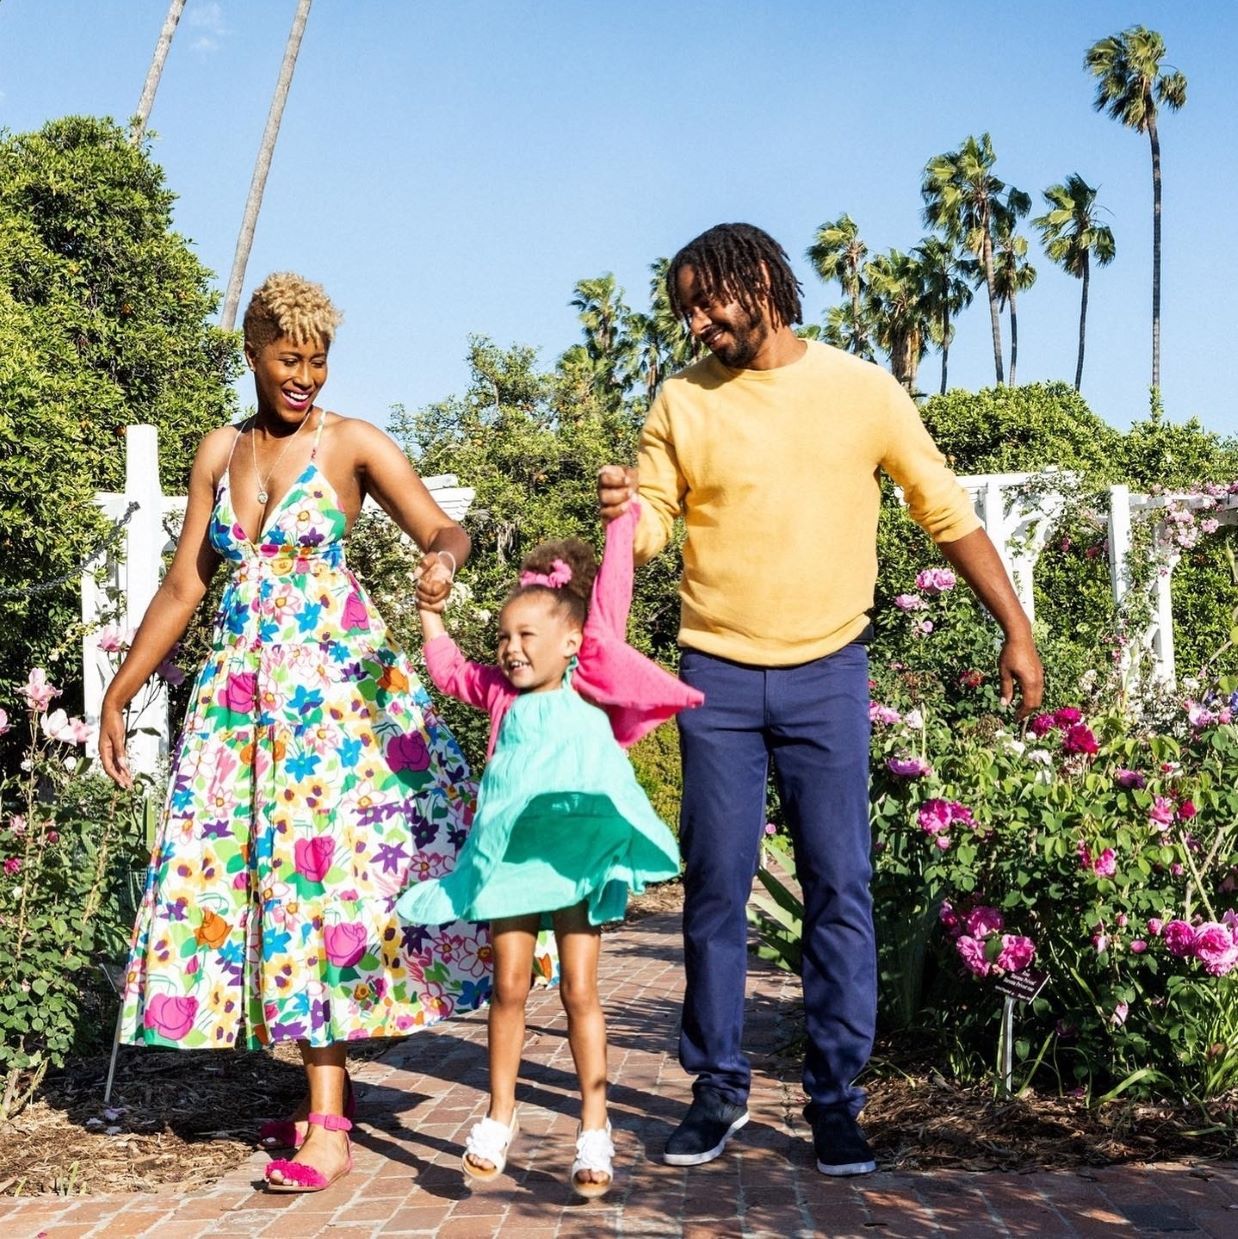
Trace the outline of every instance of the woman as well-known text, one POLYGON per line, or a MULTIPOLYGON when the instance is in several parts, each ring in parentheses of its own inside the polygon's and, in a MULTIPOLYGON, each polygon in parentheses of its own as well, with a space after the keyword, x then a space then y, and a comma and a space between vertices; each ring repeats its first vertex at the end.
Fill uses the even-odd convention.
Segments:
POLYGON ((266 1176, 276 1191, 321 1190, 350 1168, 346 1040, 399 1034, 480 1004, 488 989, 489 943, 477 927, 459 923, 432 930, 402 925, 393 912, 394 899, 408 883, 448 870, 472 820, 473 790, 465 761, 404 656, 389 645, 383 621, 344 562, 343 541, 369 493, 422 548, 418 602, 440 606, 471 546, 464 530, 441 511, 394 442, 370 423, 326 412, 315 403, 327 379, 327 354, 340 316, 319 285, 280 273, 256 290, 244 318, 245 357, 256 378, 257 413, 245 422, 207 434, 192 467, 185 520, 175 558, 103 700, 99 752, 105 772, 124 787, 132 782, 124 756, 126 706, 185 630, 222 559, 231 573, 216 620, 212 651, 195 684, 172 768, 168 798, 134 935, 120 1032, 124 1041, 199 1049, 298 1040, 307 1076, 308 1100, 292 1121, 267 1125, 269 1141, 300 1147, 293 1160, 272 1162, 266 1176))

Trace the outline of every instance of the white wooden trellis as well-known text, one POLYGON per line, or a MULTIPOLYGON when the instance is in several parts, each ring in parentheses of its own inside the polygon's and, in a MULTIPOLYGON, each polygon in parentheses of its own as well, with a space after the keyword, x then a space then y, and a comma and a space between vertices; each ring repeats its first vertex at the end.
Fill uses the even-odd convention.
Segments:
MULTIPOLYGON (((81 582, 81 611, 87 634, 83 641, 84 714, 96 736, 103 695, 113 673, 112 658, 99 647, 98 625, 104 616, 115 619, 120 629, 136 628, 159 587, 165 554, 174 550, 177 532, 187 504, 184 496, 164 496, 159 481, 157 429, 151 425, 131 425, 126 432, 126 462, 124 494, 97 493, 94 500, 108 517, 118 524, 132 506, 125 528, 124 556, 88 563, 81 582)), ((167 692, 161 679, 154 677, 131 706, 129 725, 134 731, 128 746, 129 765, 135 771, 154 775, 169 752, 167 692)), ((455 475, 441 475, 422 479, 438 504, 452 519, 461 520, 473 502, 474 489, 459 486, 455 475)), ((97 738, 88 743, 88 756, 97 757, 97 738)), ((369 496, 364 509, 383 512, 369 496)))

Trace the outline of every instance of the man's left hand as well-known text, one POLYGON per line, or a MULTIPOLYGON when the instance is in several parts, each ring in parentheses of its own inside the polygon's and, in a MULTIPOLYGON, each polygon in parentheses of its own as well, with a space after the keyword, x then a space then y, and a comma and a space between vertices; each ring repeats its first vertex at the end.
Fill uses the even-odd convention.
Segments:
POLYGON ((1018 721, 1022 721, 1041 707, 1044 678, 1043 667, 1030 632, 1026 636, 1008 637, 1004 640, 999 659, 1002 705, 1009 705, 1014 700, 1016 682, 1020 691, 1015 716, 1018 721))

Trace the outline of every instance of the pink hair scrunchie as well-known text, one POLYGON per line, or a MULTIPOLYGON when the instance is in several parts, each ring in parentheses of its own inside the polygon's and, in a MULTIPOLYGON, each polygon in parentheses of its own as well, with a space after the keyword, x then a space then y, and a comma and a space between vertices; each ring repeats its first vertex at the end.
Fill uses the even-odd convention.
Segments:
POLYGON ((560 559, 556 558, 552 564, 552 571, 548 573, 542 573, 530 571, 522 572, 519 576, 519 582, 520 586, 540 585, 553 589, 559 589, 571 581, 573 575, 570 566, 560 559))

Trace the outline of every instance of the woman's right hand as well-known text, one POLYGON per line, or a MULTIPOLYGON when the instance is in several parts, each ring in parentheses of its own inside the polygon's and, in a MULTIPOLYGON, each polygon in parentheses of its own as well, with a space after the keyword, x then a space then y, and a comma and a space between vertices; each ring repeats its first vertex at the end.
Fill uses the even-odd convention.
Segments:
POLYGON ((133 778, 127 763, 125 748, 126 744, 125 724, 122 711, 104 701, 99 726, 99 758, 105 772, 118 786, 129 790, 133 785, 133 778))

